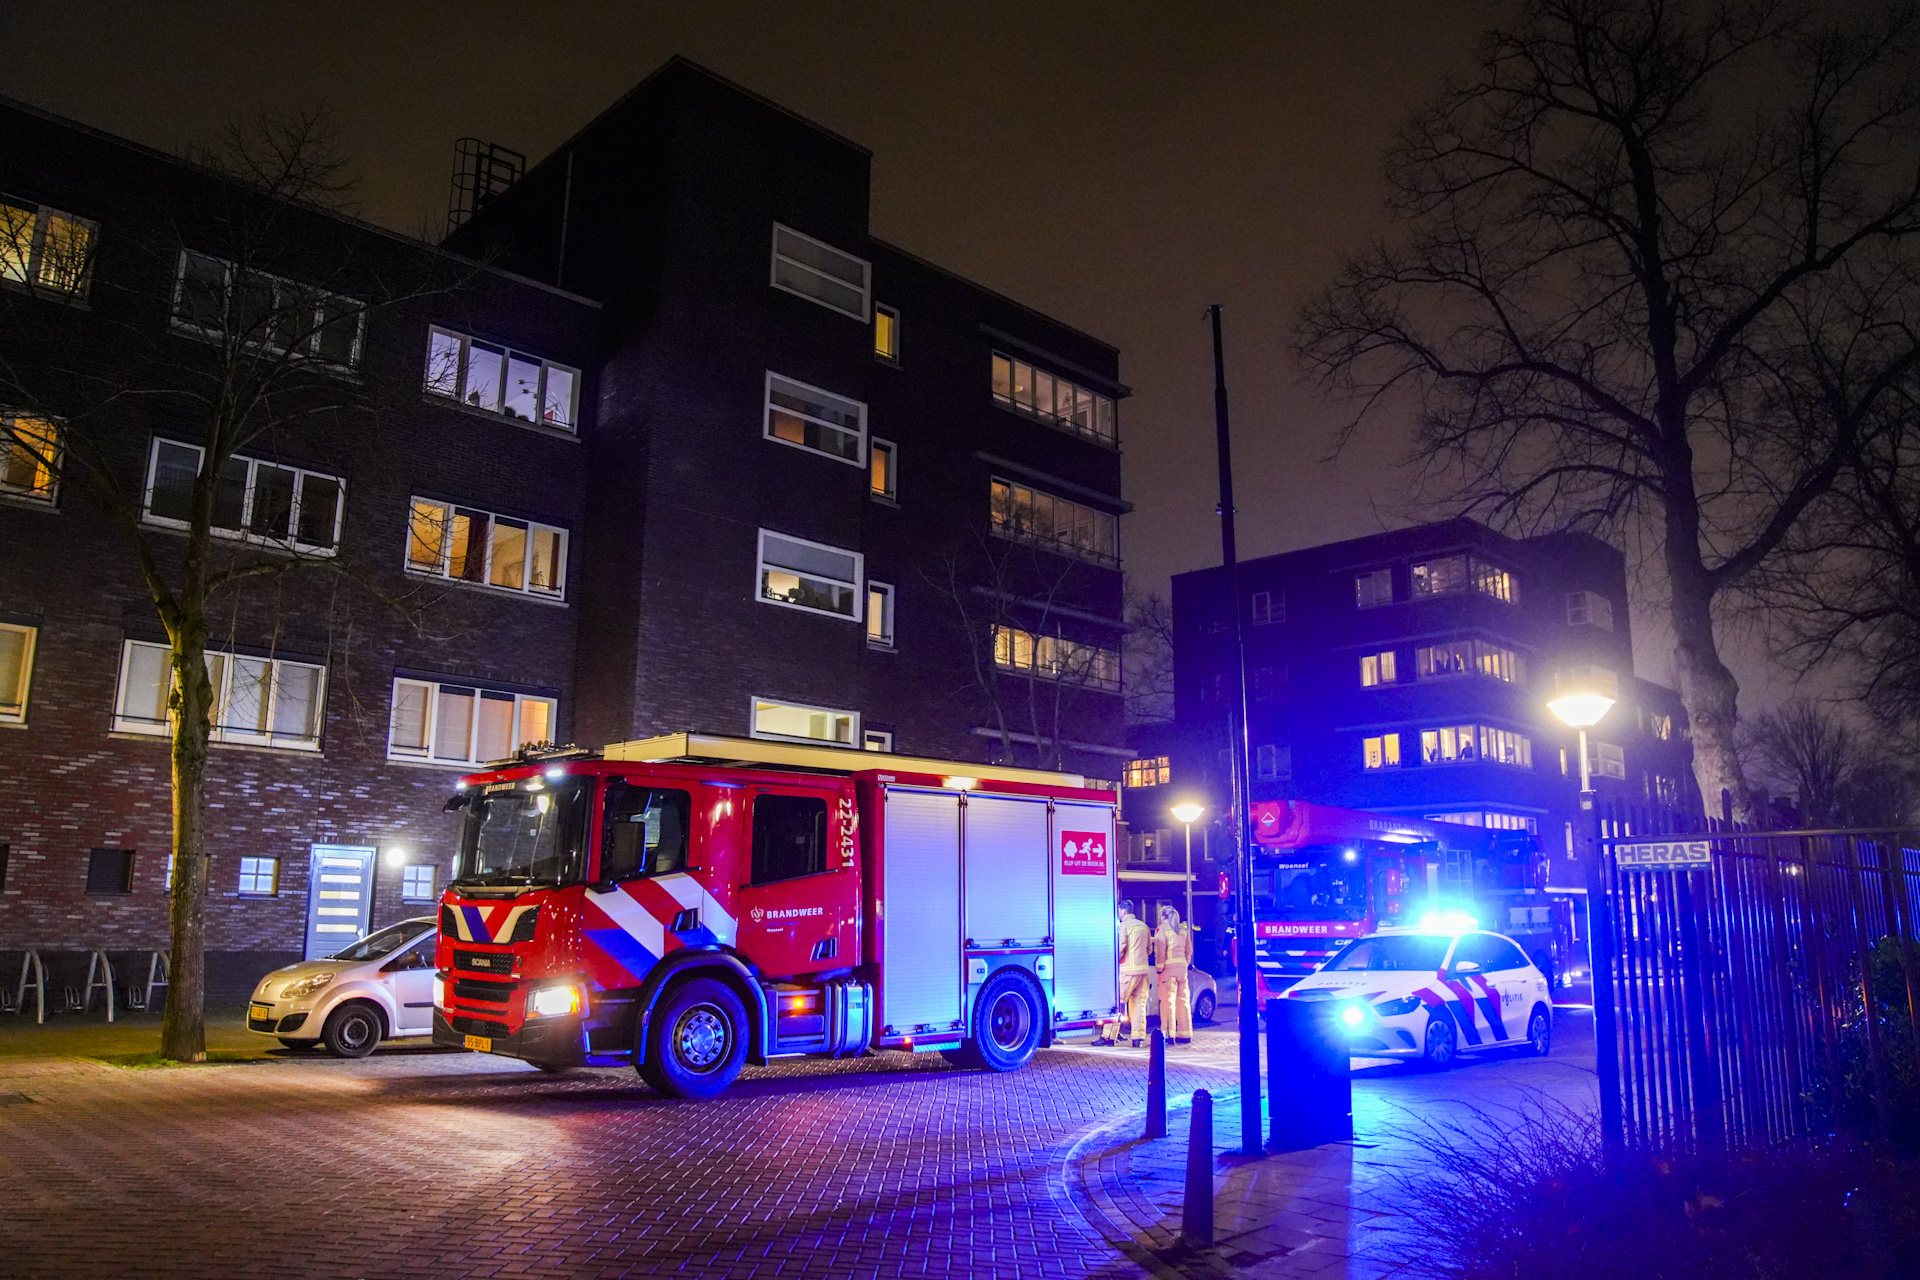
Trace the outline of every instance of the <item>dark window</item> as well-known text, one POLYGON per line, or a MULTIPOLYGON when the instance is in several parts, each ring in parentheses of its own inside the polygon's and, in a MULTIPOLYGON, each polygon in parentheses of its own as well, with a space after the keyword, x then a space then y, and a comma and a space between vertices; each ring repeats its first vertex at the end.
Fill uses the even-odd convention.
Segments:
POLYGON ((86 887, 87 894, 127 894, 131 892, 134 851, 105 848, 93 848, 90 853, 86 887))
POLYGON ((753 847, 752 882, 758 885, 824 872, 827 868, 827 805, 823 798, 779 795, 759 795, 753 805, 753 847))
POLYGON ((691 803, 688 791, 651 789, 614 778, 609 784, 604 798, 600 882, 611 883, 644 876, 669 874, 686 870, 691 803))
POLYGON ((1524 953, 1510 941, 1495 937, 1488 937, 1487 946, 1491 960, 1487 967, 1489 971, 1518 969, 1526 967, 1530 962, 1524 953))

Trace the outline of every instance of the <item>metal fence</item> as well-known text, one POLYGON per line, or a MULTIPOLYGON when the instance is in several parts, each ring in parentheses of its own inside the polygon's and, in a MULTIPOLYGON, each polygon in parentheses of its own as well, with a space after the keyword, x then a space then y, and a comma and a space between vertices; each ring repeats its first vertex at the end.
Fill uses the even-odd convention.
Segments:
POLYGON ((1617 1141, 1680 1152, 1707 1146, 1751 1147, 1834 1133, 1857 1133, 1915 1143, 1920 1087, 1920 830, 1740 831, 1718 824, 1708 831, 1675 834, 1671 816, 1635 809, 1602 807, 1599 893, 1592 903, 1597 1031, 1603 1053, 1611 1041, 1616 1071, 1602 1070, 1603 1087, 1618 1087, 1617 1141), (1705 845, 1703 867, 1634 865, 1661 838, 1705 845))

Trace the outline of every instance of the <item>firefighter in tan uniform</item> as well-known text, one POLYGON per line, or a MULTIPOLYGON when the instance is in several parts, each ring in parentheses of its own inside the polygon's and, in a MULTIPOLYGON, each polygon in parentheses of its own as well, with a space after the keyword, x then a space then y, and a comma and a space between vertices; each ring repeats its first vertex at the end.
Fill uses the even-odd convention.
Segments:
MULTIPOLYGON (((1140 1047, 1147 1033, 1147 997, 1153 957, 1153 942, 1147 925, 1135 917, 1130 904, 1124 902, 1119 905, 1119 1003, 1127 1015, 1132 1047, 1140 1047)), ((1102 1025, 1095 1043, 1109 1045, 1117 1042, 1122 1023, 1117 1019, 1102 1025)))
POLYGON ((1154 962, 1159 988, 1161 1029, 1171 1043, 1186 1044, 1192 1042, 1191 1005, 1188 974, 1192 959, 1192 943, 1190 929, 1182 922, 1178 910, 1169 904, 1160 908, 1159 926, 1154 935, 1154 962))

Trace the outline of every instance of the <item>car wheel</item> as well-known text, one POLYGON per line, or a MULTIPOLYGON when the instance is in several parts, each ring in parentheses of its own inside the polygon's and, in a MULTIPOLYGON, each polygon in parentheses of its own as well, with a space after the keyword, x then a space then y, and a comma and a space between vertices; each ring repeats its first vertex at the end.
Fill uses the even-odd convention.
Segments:
POLYGON ((1530 1053, 1543 1057, 1550 1055, 1552 1040, 1552 1027, 1550 1014, 1544 1006, 1536 1005, 1529 1019, 1527 1035, 1530 1053))
POLYGON ((1211 1023, 1216 1011, 1216 998, 1214 993, 1210 991, 1202 991, 1196 998, 1193 1013, 1193 1019, 1195 1023, 1211 1023))
POLYGON ((370 1054, 381 1040, 383 1028, 379 1013, 372 1005, 362 1002, 352 1002, 340 1006, 328 1017, 320 1040, 330 1053, 340 1058, 362 1058, 370 1054))
POLYGON ((747 1019, 744 1006, 733 990, 719 980, 698 977, 669 992, 651 1018, 648 1044, 640 1074, 657 1091, 682 1098, 707 1098, 719 1094, 737 1078, 745 1059, 747 1019))
POLYGON ((1453 1023, 1449 1018, 1439 1015, 1430 1015, 1425 1031, 1422 1060, 1429 1069, 1443 1070, 1451 1066, 1456 1059, 1458 1051, 1457 1034, 1453 1023))
POLYGON ((1012 1071, 1026 1064, 1037 1051, 1045 1024, 1045 1003, 1035 986, 1018 970, 1006 968, 989 979, 976 999, 970 1038, 949 1058, 959 1065, 998 1072, 1012 1071))

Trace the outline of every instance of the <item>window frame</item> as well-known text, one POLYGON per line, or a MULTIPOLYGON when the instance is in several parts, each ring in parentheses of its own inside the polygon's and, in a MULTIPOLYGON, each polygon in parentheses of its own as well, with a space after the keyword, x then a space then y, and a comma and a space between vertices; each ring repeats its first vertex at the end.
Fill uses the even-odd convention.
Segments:
POLYGON ((19 676, 13 693, 17 694, 17 702, 9 702, 7 690, 0 689, 0 724, 25 726, 31 694, 33 668, 36 655, 38 626, 0 621, 0 631, 21 633, 23 637, 19 676))
POLYGON ((898 446, 894 441, 870 435, 868 439, 868 461, 869 495, 873 500, 892 505, 898 505, 897 489, 898 471, 898 446), (877 459, 885 457, 886 486, 884 490, 873 485, 873 472, 877 459))
POLYGON ((279 858, 275 856, 263 856, 243 855, 239 861, 236 892, 238 896, 252 898, 270 898, 278 895, 279 884, 279 858), (261 873, 260 864, 265 864, 266 888, 259 887, 261 873))
POLYGON ((1596 592, 1584 589, 1565 593, 1566 626, 1590 626, 1610 632, 1614 629, 1611 599, 1596 592))
POLYGON ((1170 755, 1130 759, 1123 773, 1123 784, 1130 789, 1144 789, 1170 783, 1170 755))
MULTIPOLYGON (((270 282, 274 291, 271 313, 292 311, 300 299, 283 300, 282 289, 312 295, 313 321, 310 331, 299 341, 305 349, 285 348, 265 338, 242 338, 245 348, 287 355, 325 367, 356 370, 365 354, 368 305, 360 300, 258 269, 248 271, 249 278, 270 282), (331 322, 321 319, 321 305, 327 302, 347 304, 354 321, 352 352, 344 362, 319 354, 321 338, 331 322)), ((207 325, 182 314, 189 257, 221 264, 223 276, 221 306, 223 324, 228 312, 238 265, 214 253, 182 247, 177 255, 174 287, 169 308, 169 328, 175 332, 206 341, 223 341, 227 336, 223 327, 207 325)))
POLYGON ((1627 776, 1624 748, 1617 744, 1591 739, 1588 773, 1591 778, 1607 778, 1624 782, 1627 776))
POLYGON ((1391 732, 1363 738, 1363 772, 1372 772, 1403 767, 1404 760, 1399 732, 1391 732))
POLYGON ((1390 649, 1360 656, 1360 683, 1362 688, 1379 688, 1397 685, 1397 650, 1390 649))
POLYGON ((896 590, 893 584, 868 577, 866 583, 866 632, 868 647, 890 651, 896 650, 895 616, 896 590), (880 634, 875 634, 876 613, 875 596, 881 597, 878 618, 880 634))
MULTIPOLYGON (((1062 497, 1047 490, 991 473, 989 489, 989 526, 993 536, 1028 545, 1107 568, 1118 569, 1121 561, 1117 515, 1086 503, 1062 497), (1111 554, 1051 535, 1042 535, 1030 528, 1020 528, 1012 515, 1021 508, 1016 494, 1020 491, 1028 493, 1026 511, 1034 511, 1037 497, 1045 496, 1052 505, 1064 504, 1076 512, 1085 511, 1093 516, 1097 543, 1101 520, 1111 529, 1111 554), (1007 495, 1004 504, 999 495, 1003 487, 1007 495)), ((1073 526, 1080 527, 1077 514, 1073 526)))
POLYGON ((994 666, 998 670, 1030 678, 1050 680, 1100 692, 1117 694, 1122 692, 1124 678, 1120 651, 1054 634, 1032 632, 1005 624, 990 625, 989 638, 994 666), (1042 650, 1056 651, 1066 645, 1069 659, 1082 650, 1090 650, 1095 656, 1088 671, 1096 674, 1075 674, 1065 671, 1061 659, 1051 658, 1048 666, 1042 667, 1042 650), (1026 661, 1021 663, 1022 641, 1025 642, 1026 661), (1107 675, 1097 674, 1104 667, 1107 675))
POLYGON ((873 303, 871 262, 780 222, 774 220, 771 231, 769 283, 773 288, 807 300, 848 318, 870 325, 873 303), (859 312, 850 311, 819 296, 783 282, 780 278, 780 266, 784 262, 805 275, 824 277, 840 287, 854 289, 848 281, 781 252, 782 232, 859 266, 861 282, 857 290, 862 298, 859 312))
POLYGON ((1256 780, 1267 781, 1292 781, 1292 765, 1291 744, 1273 743, 1261 743, 1256 747, 1256 780), (1284 769, 1281 763, 1284 758, 1284 769))
POLYGON ((112 847, 92 847, 89 851, 89 856, 84 883, 84 894, 91 897, 115 897, 131 895, 134 890, 137 850, 112 847), (117 878, 118 888, 95 888, 96 868, 101 854, 114 855, 124 860, 119 869, 121 874, 117 878))
POLYGON ((564 527, 415 493, 409 497, 407 535, 403 542, 403 572, 506 594, 551 602, 565 602, 569 576, 570 531, 564 527), (489 523, 479 580, 451 575, 451 547, 455 517, 461 512, 486 516, 489 523), (523 586, 516 587, 492 581, 495 530, 502 519, 526 526, 527 547, 523 553, 523 586), (416 562, 413 555, 416 539, 414 526, 423 504, 444 509, 435 568, 429 569, 416 562), (533 585, 534 554, 533 547, 538 532, 552 533, 558 536, 557 583, 551 590, 533 585))
POLYGON ((400 898, 405 903, 432 903, 437 901, 440 895, 438 872, 438 865, 433 863, 407 863, 401 869, 400 898), (424 872, 428 888, 424 896, 417 894, 410 882, 420 879, 419 872, 424 872))
MULTIPOLYGON (((765 439, 843 464, 865 469, 869 467, 867 456, 868 426, 868 407, 867 402, 817 386, 769 369, 765 371, 763 390, 762 434, 765 439), (772 417, 776 407, 772 398, 775 382, 783 383, 799 392, 820 396, 854 407, 859 419, 854 455, 849 456, 783 437, 774 433, 772 417)), ((846 434, 847 428, 781 405, 780 410, 823 429, 846 434)))
POLYGON ((893 753, 894 731, 863 728, 861 732, 861 750, 883 753, 893 753))
MULTIPOLYGON (((0 268, 0 283, 29 292, 43 291, 82 301, 90 291, 96 257, 101 223, 42 203, 19 201, 0 194, 0 205, 32 216, 32 230, 20 261, 23 277, 17 280, 0 268), (48 265, 45 254, 48 237, 54 218, 86 229, 87 236, 79 280, 71 289, 42 277, 48 265)), ((0 264, 5 262, 4 245, 0 243, 0 264)))
POLYGON ((539 702, 547 706, 547 726, 550 737, 558 724, 559 697, 508 690, 479 681, 449 678, 428 678, 395 674, 390 691, 389 724, 385 759, 394 762, 471 770, 489 762, 477 758, 479 744, 479 717, 483 694, 508 695, 514 700, 508 755, 524 744, 525 707, 529 703, 539 702), (470 690, 473 699, 467 728, 468 756, 459 760, 433 754, 439 736, 441 689, 470 690), (425 688, 429 693, 422 724, 425 745, 422 751, 396 747, 395 734, 399 692, 403 684, 425 688))
MULTIPOLYGON (((229 456, 229 461, 247 463, 247 477, 242 499, 239 529, 209 524, 210 535, 224 540, 274 548, 317 558, 337 557, 344 530, 346 483, 344 477, 317 470, 236 453, 229 456), (293 490, 288 512, 289 534, 284 539, 256 533, 250 529, 260 470, 263 466, 294 473, 293 490), (331 545, 310 544, 299 539, 305 481, 309 476, 331 482, 337 487, 331 545)), ((180 531, 191 530, 191 521, 155 514, 152 509, 157 489, 158 456, 162 445, 191 450, 197 454, 196 477, 206 464, 206 446, 155 434, 150 439, 142 500, 142 523, 180 531)))
POLYGON ((811 614, 861 624, 865 623, 865 559, 863 553, 845 548, 817 542, 760 526, 756 542, 756 561, 754 575, 754 599, 763 604, 797 610, 811 614), (853 560, 853 579, 845 581, 802 573, 784 566, 771 566, 775 571, 789 573, 798 578, 811 577, 818 581, 849 587, 854 609, 849 615, 796 602, 772 598, 766 591, 766 575, 769 565, 765 554, 769 537, 848 557, 853 560))
MULTIPOLYGON (((328 664, 209 648, 205 657, 222 659, 210 715, 209 742, 317 755, 322 753, 329 679, 328 664), (269 662, 267 701, 263 718, 269 729, 262 733, 220 724, 223 712, 231 707, 234 676, 240 662, 269 662), (281 704, 284 669, 297 668, 315 673, 312 703, 312 736, 288 740, 272 728, 281 704)), ((122 646, 113 707, 112 732, 167 739, 173 733, 170 718, 157 723, 128 713, 126 706, 133 655, 140 648, 167 654, 164 668, 168 680, 167 699, 172 693, 171 645, 125 637, 122 646)))
POLYGON ((1356 608, 1360 610, 1383 607, 1396 603, 1393 569, 1389 566, 1356 573, 1354 579, 1356 608), (1367 588, 1362 584, 1372 584, 1376 586, 1383 583, 1385 590, 1383 599, 1377 592, 1369 600, 1367 588))
POLYGON ((1251 623, 1255 626, 1276 625, 1286 622, 1286 597, 1284 591, 1264 590, 1251 593, 1250 600, 1251 623))
POLYGON ((45 484, 25 488, 0 479, 0 494, 18 502, 28 502, 47 507, 57 507, 60 484, 59 466, 63 456, 61 420, 8 410, 0 413, 0 460, 21 454, 31 457, 34 467, 45 475, 45 484), (40 423, 50 430, 52 437, 52 466, 44 465, 35 452, 16 438, 16 434, 23 434, 15 424, 22 421, 40 423))
POLYGON ((896 367, 900 366, 901 326, 900 311, 896 308, 876 301, 871 302, 875 340, 874 350, 875 358, 896 367), (883 316, 887 319, 891 342, 883 350, 880 340, 880 320, 883 316))
POLYGON ((1115 450, 1119 450, 1117 399, 1075 380, 1041 368, 1030 360, 1018 358, 998 349, 992 349, 989 363, 989 387, 991 400, 997 406, 1075 436, 1115 450), (1063 383, 1074 391, 1075 412, 1065 418, 1057 414, 1057 387, 1063 383), (1043 373, 1056 390, 1051 397, 1055 408, 1040 411, 1035 390, 1043 373), (1087 423, 1084 427, 1077 422, 1079 395, 1082 391, 1089 397, 1087 423), (1023 402, 1018 395, 1018 368, 1027 369, 1028 402, 1023 402), (1001 391, 1001 367, 1004 363, 1006 391, 1001 391))
POLYGON ((863 741, 862 716, 857 710, 798 703, 774 697, 755 695, 749 697, 748 715, 749 736, 755 739, 832 747, 848 750, 861 750, 863 741), (759 723, 759 707, 763 704, 773 707, 849 718, 849 735, 847 741, 807 736, 787 735, 761 729, 759 723))
POLYGON ((748 816, 748 844, 749 878, 747 887, 757 887, 787 883, 796 880, 830 873, 840 869, 833 855, 833 829, 836 808, 826 795, 782 788, 774 790, 757 790, 751 798, 748 816), (818 840, 807 869, 782 875, 762 875, 761 838, 758 820, 761 804, 770 802, 780 804, 800 803, 819 806, 818 840))
POLYGON ((465 411, 526 426, 537 426, 575 436, 579 434, 582 373, 579 368, 518 349, 504 342, 496 342, 437 324, 429 324, 425 374, 422 385, 423 394, 434 400, 446 401, 465 411), (535 396, 543 416, 547 410, 547 392, 551 371, 560 370, 571 378, 566 422, 541 417, 530 420, 508 411, 506 407, 505 381, 510 362, 517 358, 523 362, 539 364, 540 370, 535 396), (465 391, 470 365, 469 354, 476 341, 484 348, 499 348, 501 353, 500 408, 491 408, 466 402, 465 391), (437 334, 455 340, 456 349, 453 385, 449 392, 437 389, 434 366, 434 339, 437 334))

